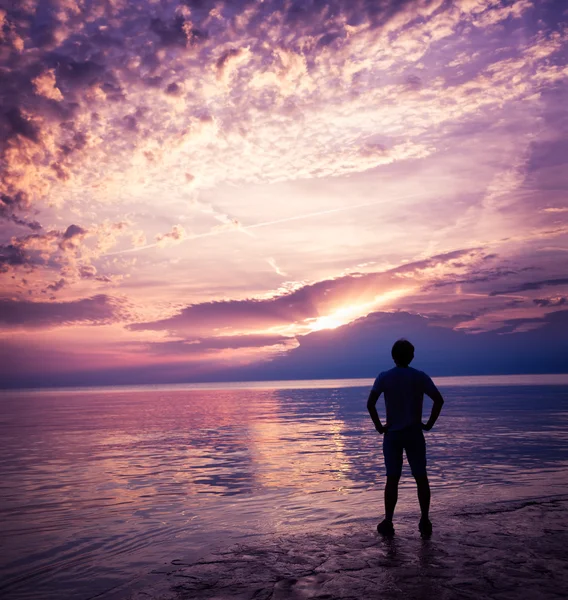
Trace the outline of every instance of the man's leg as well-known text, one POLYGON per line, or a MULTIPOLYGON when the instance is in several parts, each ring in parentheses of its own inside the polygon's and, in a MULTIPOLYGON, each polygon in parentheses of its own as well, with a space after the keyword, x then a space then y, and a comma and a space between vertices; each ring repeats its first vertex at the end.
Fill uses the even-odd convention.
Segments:
POLYGON ((429 537, 432 532, 432 525, 429 519, 429 512, 431 495, 427 472, 426 448, 424 436, 421 429, 416 428, 409 432, 405 444, 407 458, 417 485, 418 498, 421 512, 421 517, 419 525, 419 529, 423 537, 429 537))
POLYGON ((429 483, 427 475, 416 476, 415 479, 417 486, 417 490, 422 519, 429 520, 429 511, 431 495, 429 483))
POLYGON ((394 530, 392 521, 398 497, 398 485, 402 470, 403 449, 398 436, 397 432, 388 432, 384 435, 383 442, 383 450, 387 475, 387 479, 384 492, 385 518, 377 527, 379 533, 386 536, 390 536, 394 534, 394 530))
POLYGON ((392 522, 398 498, 398 488, 400 476, 387 476, 387 481, 385 487, 384 497, 385 511, 385 520, 392 522))

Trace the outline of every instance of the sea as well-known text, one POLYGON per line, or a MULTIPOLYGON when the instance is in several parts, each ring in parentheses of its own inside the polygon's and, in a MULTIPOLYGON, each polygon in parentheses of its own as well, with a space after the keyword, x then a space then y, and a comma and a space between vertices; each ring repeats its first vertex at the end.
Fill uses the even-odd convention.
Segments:
MULTIPOLYGON (((199 557, 209 550, 267 536, 336 530, 360 521, 373 523, 382 517, 384 473, 380 435, 374 429, 365 407, 372 381, 361 379, 0 391, 0 596, 5 599, 104 599, 163 564, 199 557)), ((568 374, 434 378, 446 401, 435 429, 426 433, 434 526, 443 527, 444 514, 492 502, 561 496, 568 490, 568 374)), ((405 462, 396 515, 419 516, 415 485, 405 462)), ((432 403, 424 398, 425 421, 432 403)), ((384 403, 379 399, 379 414, 384 415, 384 403)))

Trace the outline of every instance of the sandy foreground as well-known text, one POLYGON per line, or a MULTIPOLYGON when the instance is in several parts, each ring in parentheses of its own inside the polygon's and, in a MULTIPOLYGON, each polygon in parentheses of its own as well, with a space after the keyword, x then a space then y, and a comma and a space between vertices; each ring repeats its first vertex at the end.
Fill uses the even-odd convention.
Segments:
POLYGON ((127 590, 117 591, 113 597, 128 600, 233 599, 243 600, 404 598, 445 599, 463 598, 504 600, 525 598, 529 600, 568 598, 568 496, 517 502, 493 504, 446 516, 441 513, 433 513, 434 532, 430 540, 422 540, 417 530, 417 519, 403 518, 395 522, 396 534, 392 540, 382 539, 375 531, 376 521, 368 521, 326 532, 267 537, 246 545, 240 544, 213 552, 193 563, 177 559, 152 573, 149 578, 127 590))

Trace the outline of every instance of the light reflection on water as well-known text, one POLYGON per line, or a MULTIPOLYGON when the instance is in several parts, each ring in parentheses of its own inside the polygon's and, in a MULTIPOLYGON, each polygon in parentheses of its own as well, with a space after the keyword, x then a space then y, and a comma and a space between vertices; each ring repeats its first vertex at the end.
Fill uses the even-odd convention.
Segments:
MULTIPOLYGON (((304 389, 152 389, 58 392, 22 392, 2 395, 0 466, 2 561, 0 591, 5 598, 86 598, 124 581, 159 562, 198 550, 204 544, 225 542, 245 535, 326 528, 368 517, 379 517, 382 510, 383 469, 379 434, 375 433, 365 408, 368 387, 324 388, 304 389)), ((568 386, 486 386, 441 386, 447 402, 435 430, 427 434, 434 511, 438 513, 478 502, 565 493, 568 458, 568 386)), ((418 512, 414 486, 405 465, 398 510, 418 512)))

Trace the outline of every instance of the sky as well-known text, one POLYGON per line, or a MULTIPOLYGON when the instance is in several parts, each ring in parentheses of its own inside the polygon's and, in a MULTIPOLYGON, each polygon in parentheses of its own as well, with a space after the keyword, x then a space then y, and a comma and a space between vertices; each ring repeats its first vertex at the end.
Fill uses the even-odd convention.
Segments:
POLYGON ((370 377, 391 366, 390 347, 401 336, 416 342, 416 366, 437 375, 568 372, 568 111, 567 74, 568 7, 560 0, 303 1, 193 0, 25 0, 0 3, 0 383, 2 387, 328 377, 370 377))

